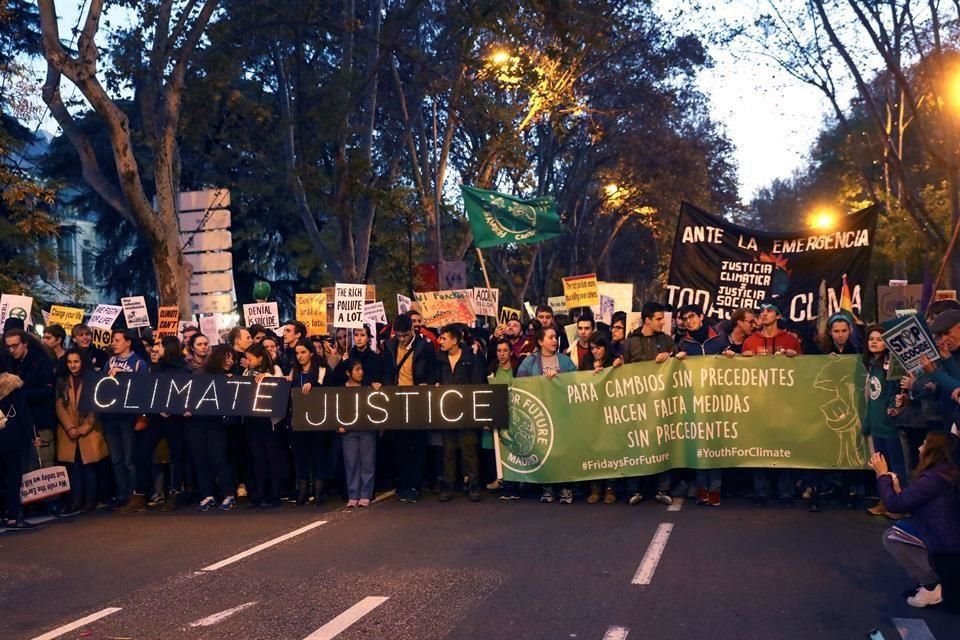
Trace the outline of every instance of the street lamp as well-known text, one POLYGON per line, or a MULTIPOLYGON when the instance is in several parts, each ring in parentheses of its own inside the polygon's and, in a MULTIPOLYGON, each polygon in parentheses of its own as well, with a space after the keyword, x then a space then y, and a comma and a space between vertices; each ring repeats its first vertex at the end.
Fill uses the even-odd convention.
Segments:
POLYGON ((495 49, 490 55, 489 59, 492 64, 496 66, 502 66, 508 64, 511 57, 510 52, 502 48, 495 49))
POLYGON ((605 185, 603 189, 606 196, 612 198, 618 193, 619 189, 619 185, 615 183, 610 183, 605 185))
POLYGON ((809 216, 808 221, 810 227, 820 231, 829 231, 835 227, 837 220, 837 215, 831 210, 827 208, 823 208, 817 210, 809 216))

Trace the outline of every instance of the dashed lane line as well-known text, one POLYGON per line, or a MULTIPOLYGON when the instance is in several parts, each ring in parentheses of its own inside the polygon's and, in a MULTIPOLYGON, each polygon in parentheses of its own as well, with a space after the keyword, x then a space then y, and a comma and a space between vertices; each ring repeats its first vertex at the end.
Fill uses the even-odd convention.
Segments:
POLYGON ((189 627, 203 627, 212 626, 241 611, 256 605, 258 601, 251 601, 197 620, 193 622, 189 623, 189 627))
POLYGON ((30 640, 52 640, 100 619, 113 614, 121 610, 119 607, 109 607, 96 612, 85 617, 57 628, 42 635, 34 637, 30 640))
POLYGON ((319 520, 282 535, 239 553, 213 564, 203 568, 202 571, 207 572, 215 571, 246 558, 266 549, 307 532, 324 524, 326 524, 327 520, 319 520))
POLYGON ((607 628, 602 640, 626 640, 629 633, 629 629, 622 626, 611 626, 607 628))
POLYGON ((658 527, 633 578, 631 584, 640 585, 649 585, 663 553, 674 525, 671 523, 661 523, 658 527))
POLYGON ((923 619, 892 618, 892 621, 902 640, 936 640, 926 623, 923 619))
POLYGON ((304 640, 331 640, 359 620, 389 599, 388 597, 371 596, 363 599, 306 637, 304 640))

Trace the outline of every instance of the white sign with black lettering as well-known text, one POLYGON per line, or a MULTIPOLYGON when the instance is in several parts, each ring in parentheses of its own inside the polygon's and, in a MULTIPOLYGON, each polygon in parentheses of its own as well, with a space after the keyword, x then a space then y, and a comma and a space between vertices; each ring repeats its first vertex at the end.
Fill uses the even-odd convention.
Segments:
POLYGON ((911 314, 882 334, 881 338, 906 371, 915 372, 921 369, 920 357, 925 355, 931 362, 940 359, 939 350, 917 314, 911 314))
POLYGON ((277 302, 257 302, 259 303, 245 304, 243 306, 245 325, 248 327, 258 324, 266 328, 275 330, 280 328, 278 306, 277 302))
POLYGON ((362 328, 364 324, 364 305, 366 289, 366 285, 335 283, 334 310, 334 326, 338 328, 362 328))
POLYGON ((384 305, 382 301, 377 301, 379 302, 366 303, 364 307, 364 313, 363 315, 365 324, 374 327, 378 324, 383 325, 387 324, 387 320, 384 305))
POLYGON ((150 322, 145 300, 144 296, 121 297, 121 302, 126 323, 128 329, 141 328, 150 326, 150 322))
POLYGON ((91 328, 108 330, 111 329, 118 316, 123 312, 123 307, 116 305, 102 304, 98 304, 87 323, 91 328))
POLYGON ((27 504, 65 493, 70 492, 70 484, 66 466, 53 466, 22 474, 20 492, 22 504, 27 504))
POLYGON ((495 288, 473 288, 473 305, 476 315, 497 317, 499 305, 499 290, 495 288))
POLYGON ((13 294, 3 294, 0 297, 0 326, 9 318, 17 318, 23 320, 24 326, 28 326, 32 325, 31 312, 33 301, 32 297, 13 294))

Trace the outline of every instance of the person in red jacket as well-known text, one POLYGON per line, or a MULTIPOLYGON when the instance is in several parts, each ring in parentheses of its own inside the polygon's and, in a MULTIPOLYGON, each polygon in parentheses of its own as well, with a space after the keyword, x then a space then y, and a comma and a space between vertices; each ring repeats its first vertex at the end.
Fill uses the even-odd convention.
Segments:
POLYGON ((766 301, 761 304, 759 319, 760 329, 745 340, 742 349, 742 356, 763 355, 774 355, 779 354, 791 357, 802 353, 801 344, 796 335, 779 327, 781 312, 774 301, 766 301))

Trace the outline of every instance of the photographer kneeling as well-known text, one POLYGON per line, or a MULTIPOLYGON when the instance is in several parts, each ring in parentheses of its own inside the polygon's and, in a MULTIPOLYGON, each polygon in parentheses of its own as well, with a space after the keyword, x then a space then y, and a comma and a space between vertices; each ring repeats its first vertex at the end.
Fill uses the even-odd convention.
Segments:
POLYGON ((919 449, 919 462, 908 487, 901 489, 898 477, 889 471, 887 463, 882 454, 875 453, 868 464, 876 471, 880 498, 891 512, 912 513, 912 519, 897 526, 916 535, 926 548, 890 539, 894 529, 885 530, 883 537, 884 547, 918 584, 914 595, 907 598, 907 603, 914 607, 923 607, 944 603, 945 609, 960 613, 960 471, 954 461, 956 441, 953 436, 939 431, 928 434, 919 449))

